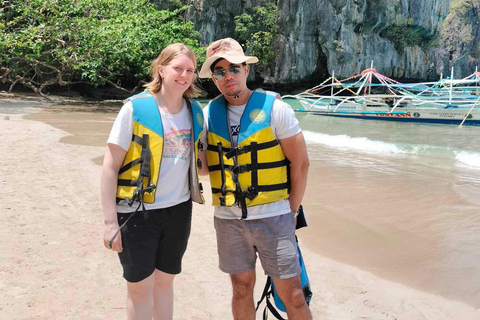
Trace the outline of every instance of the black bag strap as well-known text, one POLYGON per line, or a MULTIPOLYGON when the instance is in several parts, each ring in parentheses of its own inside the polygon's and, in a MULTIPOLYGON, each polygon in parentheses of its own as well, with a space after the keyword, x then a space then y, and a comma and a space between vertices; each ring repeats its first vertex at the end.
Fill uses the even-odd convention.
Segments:
POLYGON ((263 292, 261 298, 257 303, 257 305, 255 311, 257 311, 262 301, 270 294, 269 290, 271 286, 271 279, 268 275, 267 279, 263 292))
POLYGON ((267 320, 268 316, 267 308, 270 311, 274 317, 279 320, 289 320, 283 318, 272 304, 270 301, 270 296, 273 295, 272 284, 272 279, 268 275, 267 279, 261 298, 257 303, 257 305, 255 311, 257 311, 260 305, 265 298, 266 304, 266 306, 263 312, 263 320, 267 320))

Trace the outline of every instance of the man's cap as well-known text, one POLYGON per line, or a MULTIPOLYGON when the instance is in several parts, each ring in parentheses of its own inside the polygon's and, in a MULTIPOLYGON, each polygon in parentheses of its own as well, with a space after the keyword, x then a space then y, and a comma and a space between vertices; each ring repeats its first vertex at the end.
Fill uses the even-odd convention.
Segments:
POLYGON ((226 38, 215 41, 207 48, 206 56, 206 60, 203 64, 199 74, 200 78, 211 78, 211 72, 210 68, 213 63, 217 60, 222 58, 227 60, 232 63, 236 64, 247 63, 253 64, 258 62, 258 58, 254 56, 246 56, 240 44, 235 40, 231 38, 226 38))

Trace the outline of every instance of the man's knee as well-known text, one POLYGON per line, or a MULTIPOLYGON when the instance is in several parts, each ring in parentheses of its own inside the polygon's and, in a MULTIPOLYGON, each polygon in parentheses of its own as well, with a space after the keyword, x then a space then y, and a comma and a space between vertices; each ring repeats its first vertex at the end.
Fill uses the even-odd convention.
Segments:
POLYGON ((231 275, 232 284, 233 290, 233 298, 236 299, 242 299, 248 297, 253 296, 253 292, 255 283, 254 275, 253 277, 249 275, 241 274, 243 275, 231 275))
POLYGON ((287 298, 284 302, 287 308, 292 307, 290 308, 299 309, 303 308, 306 304, 306 302, 304 294, 302 290, 303 289, 293 289, 288 295, 287 293, 287 298))

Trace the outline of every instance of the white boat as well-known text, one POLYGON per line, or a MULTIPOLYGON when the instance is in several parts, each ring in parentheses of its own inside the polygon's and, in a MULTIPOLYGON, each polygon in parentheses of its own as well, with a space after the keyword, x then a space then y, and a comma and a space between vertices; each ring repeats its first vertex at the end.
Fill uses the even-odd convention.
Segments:
POLYGON ((370 68, 357 75, 344 80, 340 81, 333 76, 321 84, 300 94, 284 96, 297 99, 302 105, 304 109, 295 109, 299 112, 310 112, 317 115, 337 117, 382 120, 414 122, 444 123, 462 125, 480 125, 480 116, 479 73, 475 73, 475 80, 471 77, 460 80, 444 80, 434 83, 402 84, 378 73, 375 69, 370 68), (348 81, 359 79, 355 82, 348 82, 348 81))

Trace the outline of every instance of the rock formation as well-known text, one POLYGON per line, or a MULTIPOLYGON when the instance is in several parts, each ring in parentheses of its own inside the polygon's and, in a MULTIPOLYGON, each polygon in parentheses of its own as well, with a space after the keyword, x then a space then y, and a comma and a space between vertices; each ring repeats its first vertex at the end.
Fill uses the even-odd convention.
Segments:
MULTIPOLYGON (((450 67, 455 66, 455 78, 464 77, 473 72, 480 56, 480 39, 479 24, 480 0, 281 0, 275 1, 280 14, 279 22, 280 30, 274 45, 275 57, 271 74, 261 74, 266 84, 287 85, 293 84, 308 85, 317 83, 334 72, 340 79, 356 74, 369 67, 372 61, 376 69, 383 74, 402 80, 437 80, 441 73, 450 76, 450 67)), ((272 1, 248 0, 237 1, 229 0, 183 0, 191 6, 185 18, 194 22, 197 30, 201 32, 205 45, 221 37, 234 36, 234 17, 248 11, 252 8, 272 1)))

